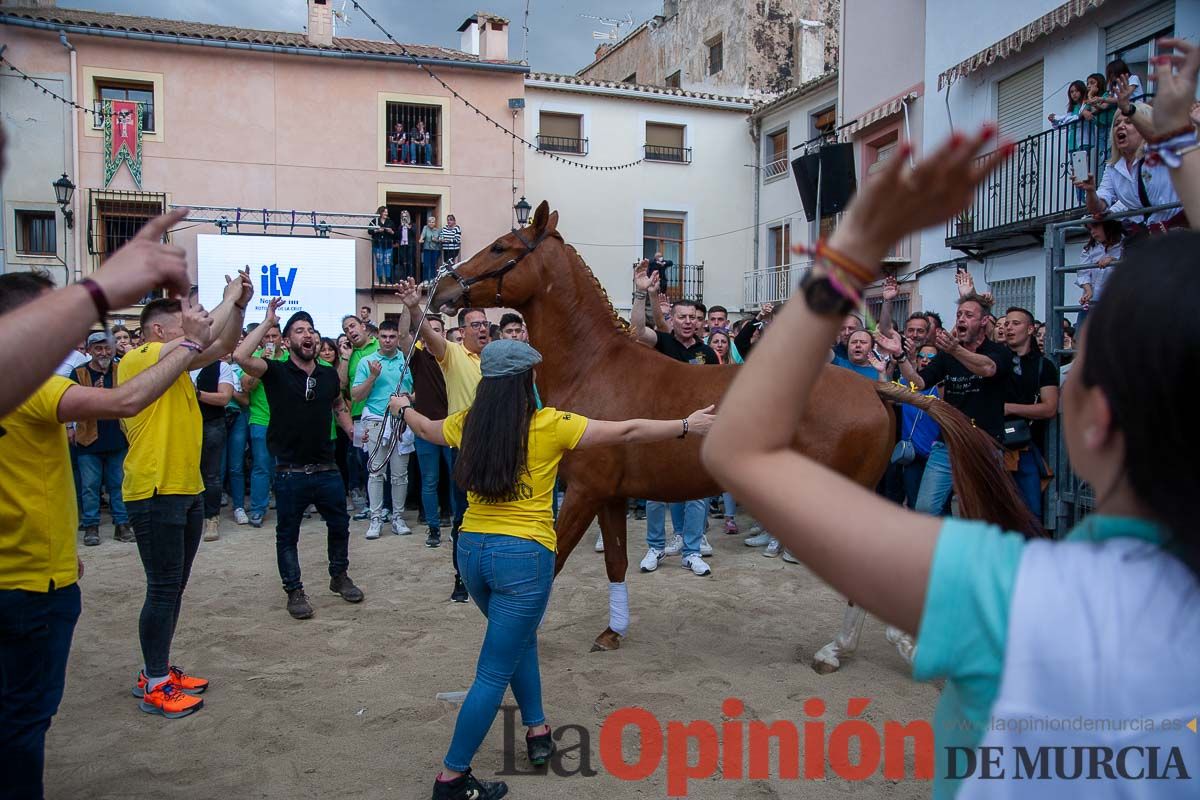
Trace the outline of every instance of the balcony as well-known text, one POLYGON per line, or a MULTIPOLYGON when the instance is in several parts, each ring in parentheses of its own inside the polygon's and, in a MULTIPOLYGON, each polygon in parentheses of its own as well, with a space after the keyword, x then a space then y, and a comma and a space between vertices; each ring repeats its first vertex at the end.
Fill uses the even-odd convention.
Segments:
POLYGON ((764 182, 768 182, 788 175, 790 171, 790 163, 786 157, 768 163, 762 170, 764 182))
POLYGON ((1091 173, 1100 181, 1109 151, 1109 129, 1089 122, 1076 122, 1018 141, 1014 154, 977 188, 972 206, 946 225, 946 246, 968 252, 988 252, 1019 244, 1031 238, 1040 239, 1046 224, 1082 216, 1085 210, 1083 198, 1072 184, 1071 153, 1076 150, 1086 150, 1091 173))
POLYGON ((743 307, 756 307, 766 303, 779 303, 787 300, 812 265, 813 261, 803 261, 744 273, 743 307))
POLYGON ((660 283, 660 292, 670 298, 672 302, 684 299, 703 302, 704 288, 704 266, 703 262, 697 265, 673 265, 664 269, 660 283))
POLYGON ((692 160, 692 148, 645 144, 644 149, 644 160, 649 161, 690 164, 692 160))
POLYGON ((538 134, 537 139, 538 150, 557 153, 580 155, 586 155, 588 151, 588 139, 553 136, 538 134))
POLYGON ((386 120, 383 139, 385 163, 389 166, 440 168, 443 164, 443 145, 440 107, 406 103, 388 102, 386 108, 386 120))

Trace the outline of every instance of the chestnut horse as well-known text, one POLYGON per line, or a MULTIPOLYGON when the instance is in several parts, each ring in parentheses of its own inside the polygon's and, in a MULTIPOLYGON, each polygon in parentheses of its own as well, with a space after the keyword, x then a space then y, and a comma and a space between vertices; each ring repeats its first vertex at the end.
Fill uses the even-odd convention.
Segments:
MULTIPOLYGON (((544 357, 536 372, 537 387, 543 404, 598 419, 617 420, 632 418, 682 419, 698 408, 718 404, 735 376, 736 366, 685 365, 635 341, 626 322, 619 318, 594 274, 556 231, 558 217, 543 200, 527 228, 500 237, 491 246, 458 265, 437 286, 430 307, 448 312, 467 307, 508 307, 523 314, 532 342, 544 357)), ((875 383, 851 371, 830 365, 822 374, 793 443, 798 450, 867 488, 874 488, 887 468, 895 437, 892 402, 919 404, 942 426, 951 455, 954 483, 965 515, 986 519, 1011 530, 1027 530, 1022 502, 994 456, 995 444, 948 404, 887 383, 875 383)), ((610 626, 596 638, 594 649, 617 649, 629 615, 624 584, 628 563, 626 535, 626 498, 647 498, 670 502, 715 496, 722 491, 701 465, 698 436, 662 443, 606 447, 566 453, 560 466, 568 489, 556 525, 558 544, 556 575, 595 517, 599 516, 610 595, 610 626)), ((736 408, 719 408, 718 413, 738 413, 736 408)))

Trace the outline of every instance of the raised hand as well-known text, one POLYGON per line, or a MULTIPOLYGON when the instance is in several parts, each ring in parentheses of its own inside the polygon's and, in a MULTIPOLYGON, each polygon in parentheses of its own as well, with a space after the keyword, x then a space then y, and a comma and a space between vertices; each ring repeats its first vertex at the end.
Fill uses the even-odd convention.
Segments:
POLYGON ((277 312, 278 307, 284 302, 282 297, 272 297, 268 302, 263 324, 268 326, 268 330, 272 327, 277 326, 279 323, 277 312))
POLYGON ((411 278, 407 278, 397 286, 396 294, 404 305, 410 309, 419 307, 421 296, 420 288, 419 284, 411 278))
POLYGON ((249 264, 244 269, 237 272, 235 277, 225 276, 226 284, 223 296, 226 301, 233 302, 243 309, 254 296, 254 288, 249 276, 249 264))
POLYGON ((899 332, 893 328, 888 334, 884 334, 878 331, 874 332, 873 337, 880 350, 894 358, 899 358, 903 356, 904 350, 904 343, 903 338, 899 332))
POLYGON ((206 347, 210 344, 212 337, 212 320, 204 309, 198 304, 192 306, 186 293, 181 299, 182 327, 186 338, 202 347, 206 347))
POLYGON ((938 349, 951 355, 960 345, 945 329, 938 329, 935 335, 935 344, 938 349))
POLYGON ((151 291, 164 287, 173 296, 185 297, 190 291, 191 283, 188 273, 185 251, 180 247, 161 241, 169 229, 187 216, 188 208, 177 208, 146 223, 135 236, 106 260, 104 266, 90 276, 102 289, 112 309, 132 305, 151 291))
POLYGON ((1134 92, 1134 87, 1128 77, 1123 76, 1116 79, 1117 87, 1117 102, 1118 108, 1126 106, 1129 102, 1134 92))
POLYGON ((887 364, 876 355, 874 351, 868 353, 868 364, 879 373, 885 373, 887 370, 887 364))
POLYGON ((890 302, 898 297, 899 293, 898 284, 895 275, 888 275, 884 281, 882 289, 882 297, 885 302, 890 302))
POLYGON ((1197 76, 1200 71, 1200 47, 1181 38, 1164 38, 1157 41, 1160 54, 1153 59, 1157 92, 1154 99, 1153 121, 1156 134, 1160 136, 1182 130, 1192 123, 1192 113, 1197 91, 1197 76))
POLYGON ((646 292, 650 291, 652 287, 656 287, 657 282, 655 279, 658 273, 656 271, 655 276, 651 276, 648 272, 649 261, 644 259, 635 266, 634 280, 635 290, 642 292, 646 292))
POLYGON ((765 320, 774 314, 774 303, 763 303, 757 316, 761 320, 765 320))
POLYGON ((339 346, 339 354, 343 360, 349 360, 353 353, 353 347, 348 340, 344 340, 339 346))
POLYGON ((955 275, 955 280, 960 298, 975 293, 975 287, 973 281, 973 277, 970 272, 964 269, 959 269, 955 275))
POLYGON ((715 409, 715 405, 709 405, 690 414, 687 418, 688 427, 687 433, 705 436, 716 419, 715 409))

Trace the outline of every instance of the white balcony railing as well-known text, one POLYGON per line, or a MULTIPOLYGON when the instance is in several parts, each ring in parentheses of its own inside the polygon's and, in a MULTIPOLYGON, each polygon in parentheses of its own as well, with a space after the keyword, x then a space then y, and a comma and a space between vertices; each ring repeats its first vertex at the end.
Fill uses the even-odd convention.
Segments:
POLYGON ((885 262, 899 264, 904 263, 908 263, 912 261, 912 236, 905 236, 891 247, 884 259, 885 262))
POLYGON ((788 174, 790 169, 790 163, 786 157, 768 163, 763 169, 763 178, 765 182, 788 174))
POLYGON ((787 300, 812 264, 811 260, 763 269, 744 273, 744 284, 743 301, 744 307, 756 307, 766 303, 778 303, 787 300))

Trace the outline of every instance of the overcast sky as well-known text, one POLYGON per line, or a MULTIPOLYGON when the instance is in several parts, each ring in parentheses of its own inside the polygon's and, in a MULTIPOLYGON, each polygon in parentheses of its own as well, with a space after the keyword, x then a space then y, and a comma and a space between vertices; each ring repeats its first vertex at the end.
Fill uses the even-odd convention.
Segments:
MULTIPOLYGON (((528 49, 530 65, 536 71, 574 73, 591 61, 597 43, 591 32, 610 30, 597 20, 582 18, 581 14, 614 17, 632 16, 635 25, 661 11, 662 0, 530 0, 528 49)), ((521 58, 525 0, 360 0, 362 6, 402 43, 441 45, 457 49, 460 44, 458 26, 478 9, 493 12, 510 19, 510 58, 521 58)), ((91 0, 59 0, 59 6, 283 31, 302 31, 307 21, 306 0, 91 0)), ((356 38, 385 39, 347 0, 345 9, 350 17, 350 26, 338 25, 338 35, 356 38)), ((330 0, 334 9, 342 8, 342 0, 330 0)))

